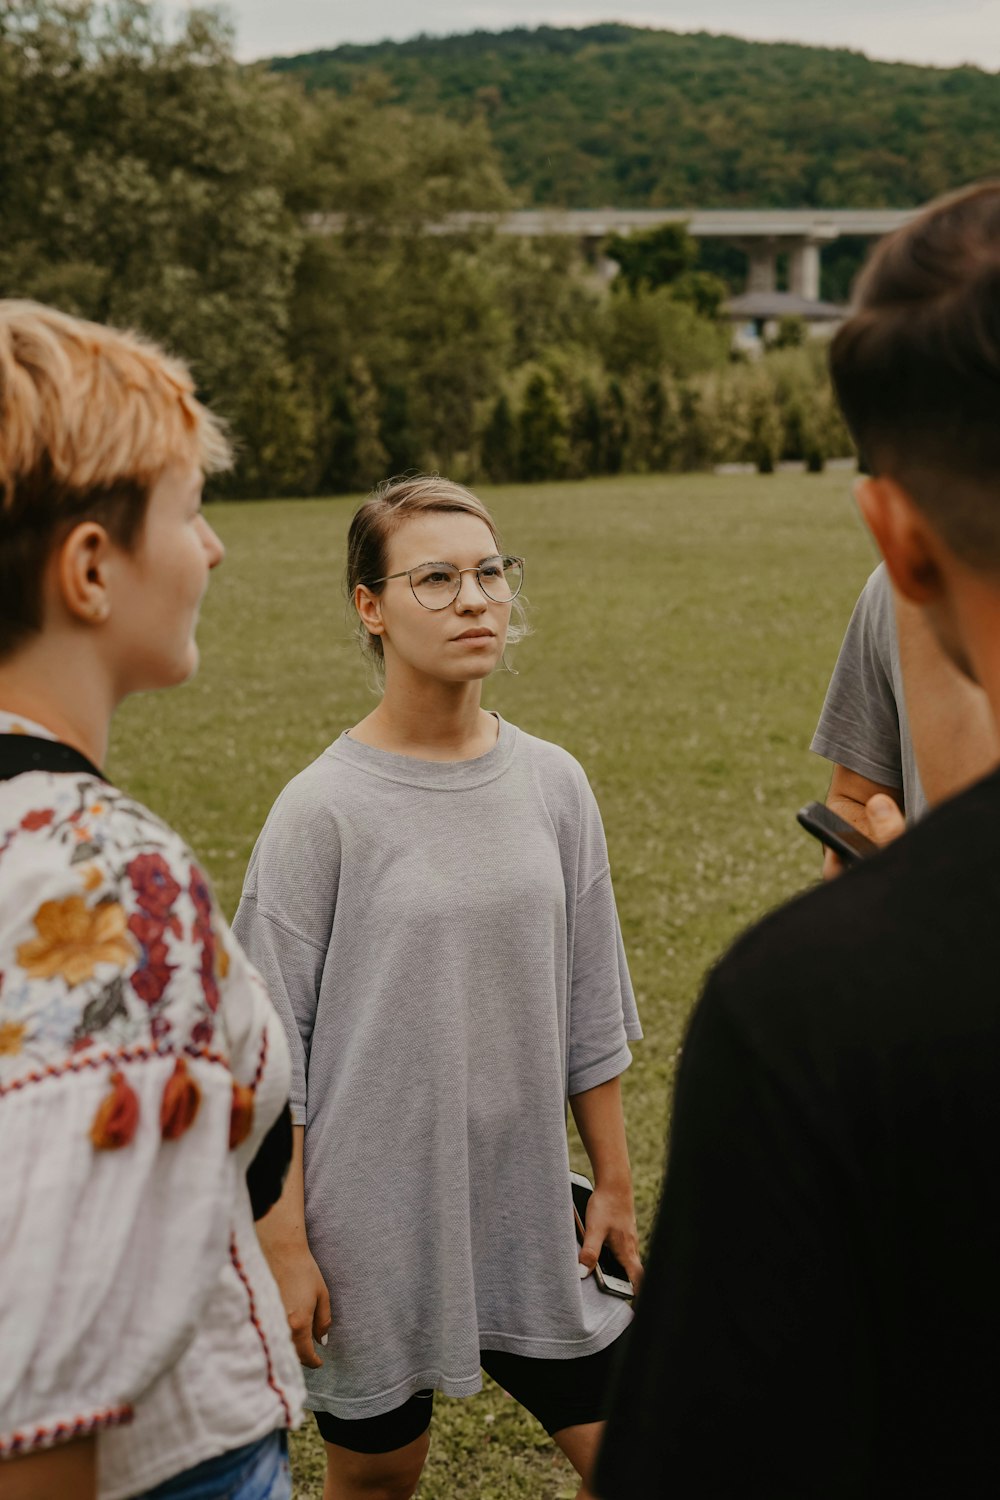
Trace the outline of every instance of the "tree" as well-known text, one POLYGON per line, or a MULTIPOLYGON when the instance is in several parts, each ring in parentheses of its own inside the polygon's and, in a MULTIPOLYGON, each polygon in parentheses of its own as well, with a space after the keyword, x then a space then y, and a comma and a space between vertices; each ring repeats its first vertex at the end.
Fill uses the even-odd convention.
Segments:
POLYGON ((654 471, 667 471, 674 463, 677 445, 676 420, 676 398, 670 380, 660 375, 650 375, 643 381, 638 395, 637 408, 638 418, 636 423, 638 442, 634 438, 637 466, 654 471))
POLYGON ((672 295, 677 301, 689 303, 701 317, 710 321, 717 318, 724 303, 729 295, 729 290, 724 280, 708 271, 695 269, 685 272, 671 286, 672 295))
MULTIPOLYGON (((493 218, 512 203, 489 131, 508 118, 511 80, 497 77, 466 89, 467 114, 427 113, 422 96, 406 108, 393 58, 412 57, 420 74, 438 44, 429 38, 397 51, 375 49, 381 71, 362 74, 345 62, 338 91, 303 92, 295 80, 235 64, 230 31, 214 11, 191 10, 171 36, 145 0, 0 0, 0 186, 4 206, 0 294, 34 296, 78 313, 139 328, 189 359, 204 395, 231 422, 239 457, 231 494, 295 493, 365 488, 386 473, 421 467, 499 480, 703 465, 723 455, 774 462, 774 420, 730 358, 728 330, 717 319, 724 284, 695 264, 696 247, 679 223, 617 242, 622 274, 612 295, 598 285, 578 246, 557 237, 527 243, 495 232, 493 218), (443 233, 446 216, 465 212, 465 225, 443 233), (322 216, 339 215, 334 233, 322 216)), ((793 447, 812 463, 849 447, 815 349, 769 352, 766 377, 779 418, 779 453, 793 447)), ((625 26, 591 28, 597 52, 654 45, 625 26)), ((549 29, 545 67, 579 55, 578 34, 549 29)), ((457 37, 446 44, 477 68, 483 62, 482 41, 457 37)), ((521 32, 516 67, 538 64, 538 32, 521 32)), ((569 134, 551 149, 554 175, 573 171, 569 134)), ((763 144, 761 173, 776 170, 763 144)), ((613 145, 617 126, 597 127, 613 145)), ((676 44, 697 54, 701 41, 676 44)))
POLYGON ((519 420, 519 478, 531 482, 561 477, 565 470, 568 455, 566 414, 554 390, 551 379, 546 371, 539 369, 530 377, 524 393, 519 420))
POLYGON ((488 225, 447 236, 426 231, 451 212, 501 208, 509 201, 482 129, 463 130, 452 122, 412 118, 368 90, 342 100, 325 95, 306 102, 303 126, 288 184, 289 201, 305 214, 343 214, 342 232, 310 234, 300 259, 292 303, 289 347, 319 415, 320 470, 343 483, 343 464, 330 448, 344 419, 352 361, 360 354, 384 399, 380 439, 393 469, 466 465, 478 446, 478 423, 483 405, 496 401, 508 364, 513 332, 503 300, 498 294, 497 255, 488 225), (402 431, 389 424, 389 392, 394 412, 406 418, 402 431))
POLYGON ((678 386, 678 451, 677 466, 682 472, 695 471, 708 467, 716 457, 713 441, 713 415, 707 393, 704 386, 685 381, 678 386))
POLYGON ((601 413, 602 447, 601 470, 606 473, 615 474, 622 471, 630 437, 630 431, 625 393, 621 381, 612 376, 606 387, 601 413))
POLYGON ((302 443, 261 445, 260 390, 269 387, 295 426, 296 381, 284 350, 288 305, 303 234, 284 201, 282 185, 298 108, 294 91, 260 71, 239 68, 232 55, 232 33, 214 12, 191 10, 176 38, 167 39, 155 9, 136 0, 22 0, 0 11, 0 184, 4 205, 4 232, 0 246, 0 291, 54 302, 74 313, 141 329, 190 359, 204 395, 231 421, 243 459, 242 484, 282 489, 304 483, 302 443))
MULTIPOLYGON (((274 62, 284 74, 306 79, 312 89, 346 94, 374 74, 402 107, 468 124, 486 118, 506 178, 524 202, 553 206, 772 206, 915 205, 942 190, 997 170, 996 126, 1000 83, 997 73, 972 67, 947 69, 872 61, 856 52, 601 24, 569 30, 545 27, 354 46, 274 62)), ((843 301, 862 250, 851 251, 853 269, 840 261, 836 244, 829 255, 834 275, 823 295, 843 301)), ((706 266, 729 279, 732 262, 713 258, 706 266)))
POLYGON ((748 393, 747 406, 748 434, 746 456, 762 474, 773 472, 780 457, 783 432, 780 414, 772 385, 762 373, 754 370, 748 393))
POLYGON ((507 393, 502 392, 493 406, 489 421, 483 434, 481 446, 481 463, 483 472, 492 483, 506 483, 517 477, 517 430, 507 393))
POLYGON ((409 389, 405 381, 390 379, 383 389, 379 435, 386 454, 386 471, 388 475, 396 475, 418 468, 421 449, 420 436, 413 421, 410 405, 409 389))
POLYGON ((777 330, 770 342, 770 347, 777 350, 782 349, 800 348, 804 345, 808 336, 808 329, 805 320, 799 315, 784 315, 779 320, 777 330))
POLYGON ((604 447, 605 437, 601 401, 592 379, 586 377, 573 388, 570 416, 569 442, 570 454, 570 472, 573 477, 581 478, 603 473, 604 447))
POLYGON ((677 301, 669 288, 662 287, 654 292, 641 291, 633 297, 609 297, 604 309, 601 330, 601 350, 609 370, 621 376, 634 372, 661 372, 667 370, 681 377, 720 366, 727 363, 730 343, 729 330, 700 316, 690 303, 677 301))
POLYGON ((623 236, 616 233, 606 238, 604 249, 605 256, 618 263, 620 270, 615 286, 621 286, 634 295, 643 290, 652 291, 671 284, 693 269, 698 256, 698 246, 688 233, 684 224, 667 223, 656 228, 623 236))
POLYGON ((355 477, 359 488, 368 489, 374 487, 385 475, 387 453, 380 436, 379 394, 363 356, 358 355, 351 362, 350 387, 353 427, 355 477))

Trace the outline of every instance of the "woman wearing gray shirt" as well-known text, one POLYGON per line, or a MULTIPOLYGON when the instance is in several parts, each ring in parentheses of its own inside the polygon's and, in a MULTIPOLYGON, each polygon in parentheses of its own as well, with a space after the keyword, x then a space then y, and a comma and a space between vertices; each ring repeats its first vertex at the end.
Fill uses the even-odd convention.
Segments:
POLYGON ((410 1497, 426 1457, 433 1390, 464 1397, 480 1389, 482 1367, 540 1419, 586 1482, 599 1438, 612 1347, 631 1320, 628 1305, 602 1293, 590 1272, 606 1240, 637 1284, 641 1275, 619 1085, 639 1028, 614 902, 601 817, 583 771, 569 754, 481 709, 482 682, 503 659, 522 562, 504 554, 490 514, 471 492, 435 476, 387 484, 362 506, 350 527, 348 581, 365 646, 384 670, 385 694, 377 707, 288 785, 274 806, 254 851, 234 929, 269 984, 292 1050, 296 1159, 282 1201, 259 1228, 286 1304, 328 1460, 326 1497, 410 1497), (573 1230, 565 1125, 567 1097, 596 1177, 581 1251, 573 1230))

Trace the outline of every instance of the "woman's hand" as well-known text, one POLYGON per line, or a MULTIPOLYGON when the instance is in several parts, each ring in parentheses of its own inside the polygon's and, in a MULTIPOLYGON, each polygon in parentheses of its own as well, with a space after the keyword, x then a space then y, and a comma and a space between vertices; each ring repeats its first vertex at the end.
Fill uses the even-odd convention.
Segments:
POLYGON ((301 1364, 308 1368, 320 1368, 323 1363, 313 1343, 323 1343, 332 1324, 330 1297, 321 1272, 309 1249, 305 1223, 303 1167, 304 1127, 293 1126, 292 1159, 279 1202, 256 1225, 259 1240, 279 1288, 288 1319, 295 1349, 301 1364))
POLYGON ((570 1096, 570 1104, 579 1133, 593 1169, 595 1188, 587 1207, 584 1242, 578 1259, 588 1272, 593 1270, 603 1245, 607 1243, 626 1271, 637 1293, 644 1272, 639 1257, 632 1185, 621 1100, 620 1079, 616 1077, 587 1091, 570 1096))
MULTIPOLYGON (((865 820, 861 830, 881 848, 892 842, 906 831, 906 821, 903 813, 894 799, 886 793, 880 792, 870 796, 865 805, 865 820)), ((823 880, 829 880, 843 872, 843 862, 833 850, 827 848, 824 853, 823 880)))
POLYGON ((296 1352, 301 1364, 308 1368, 320 1368, 323 1362, 313 1344, 324 1342, 332 1323, 330 1299, 326 1285, 306 1242, 269 1244, 266 1237, 262 1235, 262 1245, 281 1294, 296 1352))
POLYGON ((593 1271, 603 1245, 607 1244, 627 1273, 637 1294, 644 1274, 639 1256, 637 1229, 630 1183, 618 1188, 603 1185, 598 1182, 587 1206, 584 1241, 579 1253, 579 1261, 589 1272, 593 1271))

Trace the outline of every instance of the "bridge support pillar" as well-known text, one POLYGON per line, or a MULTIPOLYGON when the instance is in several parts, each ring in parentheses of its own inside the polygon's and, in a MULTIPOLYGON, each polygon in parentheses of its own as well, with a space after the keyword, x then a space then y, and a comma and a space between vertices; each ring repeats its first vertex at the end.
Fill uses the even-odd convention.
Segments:
POLYGON ((775 292, 777 284, 777 246, 773 240, 757 239, 743 242, 748 258, 748 273, 746 289, 748 293, 775 292))
POLYGON ((789 290, 802 298, 812 301, 818 301, 820 294, 820 246, 816 241, 805 239, 793 244, 790 250, 789 261, 789 290))

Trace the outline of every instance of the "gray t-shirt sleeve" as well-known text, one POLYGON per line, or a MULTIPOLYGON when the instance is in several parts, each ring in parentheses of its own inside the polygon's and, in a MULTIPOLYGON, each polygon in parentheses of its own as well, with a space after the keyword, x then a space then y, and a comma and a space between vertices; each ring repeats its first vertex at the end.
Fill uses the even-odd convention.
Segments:
POLYGON ((899 710, 893 683, 892 654, 895 626, 891 593, 884 564, 871 574, 851 616, 810 749, 828 760, 884 785, 902 788, 904 780, 901 755, 899 710))
POLYGON ((594 796, 582 772, 582 822, 569 1001, 568 1094, 578 1094, 620 1075, 632 1060, 627 1041, 640 1039, 642 1034, 615 903, 603 825, 594 796))
POLYGON ((309 1057, 336 898, 339 869, 339 842, 333 820, 324 816, 311 793, 307 772, 290 783, 274 806, 251 856, 241 898, 232 926, 235 935, 262 976, 286 1032, 292 1063, 290 1102, 294 1124, 305 1124, 309 1057))

